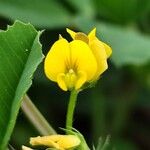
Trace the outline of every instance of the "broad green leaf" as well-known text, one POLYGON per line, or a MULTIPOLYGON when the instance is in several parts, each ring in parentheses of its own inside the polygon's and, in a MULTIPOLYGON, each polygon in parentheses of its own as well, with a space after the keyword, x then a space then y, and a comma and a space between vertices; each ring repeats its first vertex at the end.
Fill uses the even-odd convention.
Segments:
POLYGON ((91 21, 81 18, 77 20, 76 21, 76 27, 86 32, 88 32, 95 27, 97 28, 97 36, 104 41, 109 44, 112 48, 113 52, 111 58, 115 65, 119 66, 128 65, 142 65, 149 62, 150 60, 150 37, 140 33, 138 31, 131 29, 120 27, 121 26, 110 25, 103 23, 91 21))
POLYGON ((121 23, 127 23, 139 19, 149 11, 150 7, 150 1, 148 0, 94 0, 95 4, 96 9, 97 7, 97 13, 98 11, 99 15, 110 20, 121 23))
POLYGON ((13 20, 19 19, 20 20, 25 22, 29 22, 39 27, 47 27, 51 28, 58 27, 66 26, 70 23, 71 19, 69 12, 64 8, 61 4, 54 0, 46 0, 42 1, 38 0, 0 0, 0 15, 10 19, 13 20))
POLYGON ((13 129, 15 124, 16 119, 21 103, 21 101, 23 97, 31 85, 32 83, 32 76, 38 65, 42 60, 43 56, 41 50, 41 45, 39 41, 39 38, 40 32, 37 32, 33 26, 29 24, 25 24, 18 21, 16 21, 13 26, 11 26, 6 30, 8 31, 0 31, 0 150, 4 150, 6 147, 13 129))

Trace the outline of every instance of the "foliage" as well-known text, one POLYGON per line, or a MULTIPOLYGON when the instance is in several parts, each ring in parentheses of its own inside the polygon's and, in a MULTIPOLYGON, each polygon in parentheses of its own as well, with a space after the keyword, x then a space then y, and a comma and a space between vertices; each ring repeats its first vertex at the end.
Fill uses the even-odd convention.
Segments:
POLYGON ((0 34, 0 55, 1 59, 0 64, 0 88, 0 115, 1 113, 0 122, 0 149, 5 149, 15 124, 16 119, 21 103, 21 101, 23 97, 32 83, 32 77, 34 72, 38 65, 42 60, 43 56, 41 52, 41 46, 39 42, 39 38, 40 32, 37 32, 32 25, 28 24, 24 24, 18 21, 16 21, 13 26, 9 27, 8 27, 7 31, 1 31, 0 34))

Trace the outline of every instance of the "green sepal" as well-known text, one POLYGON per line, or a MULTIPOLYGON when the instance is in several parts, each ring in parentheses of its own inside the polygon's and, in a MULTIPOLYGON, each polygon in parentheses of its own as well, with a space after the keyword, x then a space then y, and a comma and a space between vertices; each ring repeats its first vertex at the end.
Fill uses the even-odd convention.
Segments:
POLYGON ((61 128, 62 130, 67 131, 68 134, 77 136, 80 140, 81 141, 80 145, 75 148, 72 149, 79 150, 90 150, 90 148, 88 146, 84 137, 79 131, 74 128, 71 129, 73 130, 69 130, 61 128))

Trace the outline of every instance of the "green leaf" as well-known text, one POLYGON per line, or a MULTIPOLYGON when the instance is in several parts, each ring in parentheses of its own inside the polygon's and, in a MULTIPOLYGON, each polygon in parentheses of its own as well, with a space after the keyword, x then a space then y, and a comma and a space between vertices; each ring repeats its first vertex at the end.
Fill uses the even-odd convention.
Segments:
POLYGON ((51 28, 58 27, 66 26, 71 22, 71 18, 72 18, 67 10, 58 2, 54 0, 44 0, 44 2, 39 0, 0 0, 0 15, 8 18, 12 20, 14 20, 18 19, 25 22, 29 22, 39 27, 47 27, 51 28))
POLYGON ((82 18, 78 18, 76 21, 76 26, 85 32, 89 32, 91 30, 95 27, 97 28, 97 36, 105 42, 112 47, 113 52, 111 58, 113 62, 116 66, 131 65, 142 65, 149 62, 150 60, 150 37, 140 33, 137 31, 129 28, 124 28, 119 26, 111 25, 104 23, 96 22, 82 18))
POLYGON ((16 121, 16 119, 21 103, 21 101, 23 97, 31 85, 32 83, 32 76, 38 65, 42 60, 43 56, 41 50, 41 45, 39 41, 39 38, 40 32, 37 32, 33 26, 29 24, 25 24, 18 21, 16 21, 13 26, 9 27, 6 31, 0 31, 0 149, 3 150, 5 149, 8 142, 16 121))
POLYGON ((136 21, 134 20, 139 19, 149 11, 150 1, 148 0, 115 0, 94 0, 97 11, 102 18, 106 18, 113 21, 120 23, 127 23, 132 21, 136 21))

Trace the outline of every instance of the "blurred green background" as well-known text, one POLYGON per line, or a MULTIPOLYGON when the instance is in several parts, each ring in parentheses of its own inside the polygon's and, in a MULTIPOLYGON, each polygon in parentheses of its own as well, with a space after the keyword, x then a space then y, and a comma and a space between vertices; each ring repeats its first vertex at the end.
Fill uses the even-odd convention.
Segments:
MULTIPOLYGON (((98 37, 109 44, 113 50, 113 54, 109 62, 109 68, 102 76, 95 88, 88 89, 79 94, 74 121, 74 127, 83 133, 90 146, 97 143, 98 139, 100 136, 104 137, 110 133, 112 145, 115 145, 116 150, 150 150, 150 0, 41 0, 0 0, 0 29, 6 29, 8 24, 12 24, 16 19, 33 24, 38 30, 45 30, 41 37, 41 42, 43 46, 43 53, 46 55, 52 44, 58 39, 58 34, 62 34, 66 38, 71 39, 64 29, 67 27, 77 31, 82 31, 87 33, 96 26, 98 37)), ((46 78, 43 71, 43 64, 41 64, 36 72, 33 80, 33 84, 28 93, 35 104, 54 128, 60 133, 62 132, 59 127, 65 127, 65 118, 69 94, 69 92, 64 92, 53 83, 46 78)), ((28 145, 29 137, 38 135, 38 133, 35 129, 24 116, 21 110, 10 142, 16 149, 20 149, 21 145, 24 144, 28 145)))

